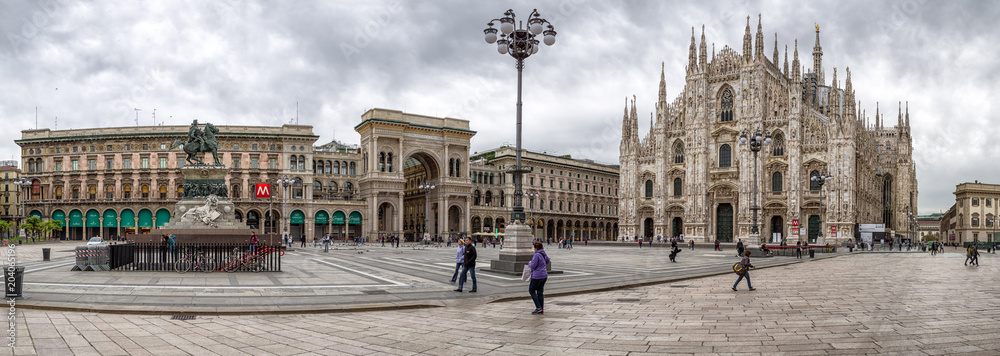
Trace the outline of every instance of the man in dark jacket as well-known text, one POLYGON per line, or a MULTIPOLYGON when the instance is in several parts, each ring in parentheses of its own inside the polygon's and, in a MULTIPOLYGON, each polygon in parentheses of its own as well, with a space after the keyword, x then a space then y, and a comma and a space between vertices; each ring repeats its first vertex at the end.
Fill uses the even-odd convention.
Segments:
POLYGON ((472 286, 470 293, 475 293, 477 290, 477 282, 475 274, 475 266, 477 255, 475 245, 470 238, 466 237, 466 245, 464 253, 464 258, 462 274, 459 280, 459 285, 455 292, 462 292, 463 286, 467 279, 466 272, 471 272, 472 286))
POLYGON ((737 248, 737 257, 742 257, 743 255, 744 249, 745 247, 741 239, 738 241, 737 248))

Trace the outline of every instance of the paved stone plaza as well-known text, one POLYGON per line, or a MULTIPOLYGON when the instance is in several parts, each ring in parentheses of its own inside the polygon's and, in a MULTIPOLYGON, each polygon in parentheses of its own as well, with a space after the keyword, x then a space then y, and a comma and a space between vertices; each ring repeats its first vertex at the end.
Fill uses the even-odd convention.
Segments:
MULTIPOLYGON (((950 250, 936 258, 923 253, 863 253, 797 263, 786 258, 758 259, 761 263, 793 262, 751 272, 757 291, 747 292, 745 282, 737 293, 730 290, 735 275, 725 274, 654 285, 548 298, 544 316, 532 316, 530 299, 490 302, 493 297, 454 293, 445 307, 404 310, 310 314, 201 315, 192 320, 173 320, 170 315, 146 315, 17 309, 17 355, 161 355, 248 354, 252 355, 349 354, 575 354, 811 354, 997 354, 1000 350, 1000 291, 994 281, 998 271, 996 255, 982 255, 982 267, 963 267, 961 250, 950 250)), ((551 249, 554 262, 589 259, 595 269, 614 268, 639 271, 661 268, 657 273, 672 274, 675 267, 656 261, 665 250, 602 248, 591 251, 581 246, 571 251, 551 249)), ((736 259, 725 254, 698 250, 690 253, 727 264, 736 259)), ((412 251, 414 256, 443 254, 447 251, 412 251)), ((480 292, 495 288, 490 278, 479 277, 489 283, 480 287, 480 292)), ((343 297, 345 303, 361 299, 343 297)), ((558 285, 559 277, 553 277, 551 284, 558 285)), ((428 294, 435 299, 443 294, 428 294)))

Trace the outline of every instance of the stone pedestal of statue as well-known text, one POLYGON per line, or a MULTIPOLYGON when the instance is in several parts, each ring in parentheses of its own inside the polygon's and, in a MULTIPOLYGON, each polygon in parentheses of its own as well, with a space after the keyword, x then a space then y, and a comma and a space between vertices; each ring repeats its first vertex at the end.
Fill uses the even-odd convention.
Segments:
MULTIPOLYGON (((499 254, 499 259, 490 261, 490 265, 489 269, 484 269, 485 272, 490 272, 514 275, 521 275, 524 266, 531 262, 534 252, 533 246, 534 238, 530 227, 515 221, 505 227, 503 248, 499 254)), ((547 266, 548 273, 553 274, 563 273, 560 271, 552 270, 552 263, 547 266)))

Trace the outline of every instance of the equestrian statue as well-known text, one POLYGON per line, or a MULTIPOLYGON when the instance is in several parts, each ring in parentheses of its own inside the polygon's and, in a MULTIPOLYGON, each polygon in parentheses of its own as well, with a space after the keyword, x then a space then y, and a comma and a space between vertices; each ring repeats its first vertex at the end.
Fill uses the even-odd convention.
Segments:
POLYGON ((219 166, 223 165, 217 151, 219 146, 216 140, 215 135, 219 133, 218 129, 211 123, 206 123, 203 132, 198 126, 198 121, 194 120, 190 127, 186 142, 177 139, 171 146, 171 150, 181 145, 183 151, 187 154, 186 161, 190 164, 205 165, 201 158, 203 153, 207 152, 211 152, 214 158, 214 165, 219 166))

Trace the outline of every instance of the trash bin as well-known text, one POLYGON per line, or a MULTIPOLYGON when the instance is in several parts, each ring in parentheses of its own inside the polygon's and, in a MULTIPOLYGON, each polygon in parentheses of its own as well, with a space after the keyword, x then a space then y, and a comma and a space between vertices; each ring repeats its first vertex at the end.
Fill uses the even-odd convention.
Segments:
POLYGON ((51 252, 51 248, 43 248, 43 261, 50 261, 51 252))
POLYGON ((811 248, 809 250, 809 256, 810 258, 814 258, 815 254, 815 250, 811 248))
POLYGON ((3 282, 4 284, 5 298, 22 299, 22 291, 24 268, 23 266, 7 266, 3 268, 4 274, 4 278, 3 282))

